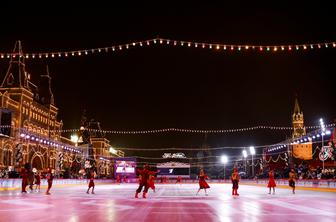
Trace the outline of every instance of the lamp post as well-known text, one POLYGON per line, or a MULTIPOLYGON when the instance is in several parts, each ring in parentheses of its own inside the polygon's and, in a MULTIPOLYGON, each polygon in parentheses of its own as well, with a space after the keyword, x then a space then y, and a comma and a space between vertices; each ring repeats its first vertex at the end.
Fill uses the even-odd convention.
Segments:
POLYGON ((246 164, 247 152, 248 151, 244 150, 242 152, 244 160, 245 172, 245 177, 247 173, 246 170, 246 164))
MULTIPOLYGON (((320 118, 319 122, 320 120, 321 132, 321 150, 323 150, 324 143, 323 138, 323 137, 325 134, 325 127, 324 122, 322 118, 320 118)), ((322 161, 323 163, 323 173, 324 171, 324 157, 322 161)))
POLYGON ((255 150, 254 146, 251 146, 249 147, 252 158, 252 176, 254 179, 254 170, 253 155, 255 154, 255 150))
POLYGON ((224 180, 225 182, 226 170, 226 164, 228 161, 228 157, 226 155, 222 155, 221 160, 221 161, 224 165, 224 180))

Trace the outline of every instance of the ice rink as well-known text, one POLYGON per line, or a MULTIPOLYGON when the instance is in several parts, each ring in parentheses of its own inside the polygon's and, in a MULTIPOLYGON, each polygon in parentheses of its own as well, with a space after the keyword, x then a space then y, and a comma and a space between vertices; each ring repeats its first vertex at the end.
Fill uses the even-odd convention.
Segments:
POLYGON ((231 184, 210 184, 209 195, 205 196, 203 190, 196 196, 198 184, 156 184, 156 192, 149 191, 147 199, 135 199, 134 195, 138 184, 104 185, 96 185, 95 194, 86 194, 87 186, 72 186, 52 188, 49 196, 44 194, 45 189, 41 189, 41 193, 33 193, 21 194, 20 190, 0 192, 0 221, 35 221, 65 221, 69 222, 86 221, 119 221, 123 222, 144 221, 174 222, 219 221, 244 221, 248 222, 267 221, 292 221, 298 222, 303 221, 336 222, 336 192, 325 192, 298 190, 294 196, 289 189, 278 188, 275 195, 269 195, 267 187, 241 185, 238 191, 241 195, 235 198, 231 194, 231 184))

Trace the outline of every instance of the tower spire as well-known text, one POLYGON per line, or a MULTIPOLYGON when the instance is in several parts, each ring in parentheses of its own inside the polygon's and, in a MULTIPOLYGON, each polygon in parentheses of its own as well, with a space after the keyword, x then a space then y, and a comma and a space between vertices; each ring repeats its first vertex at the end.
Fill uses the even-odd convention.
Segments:
POLYGON ((300 113, 300 108, 298 100, 298 97, 296 93, 295 98, 294 113, 295 114, 300 113))
POLYGON ((29 76, 27 72, 26 74, 25 68, 25 64, 24 55, 22 49, 21 42, 19 39, 15 44, 13 51, 13 53, 11 54, 9 66, 6 73, 5 77, 2 82, 1 87, 21 87, 28 88, 28 82, 29 76))
POLYGON ((51 88, 51 77, 49 73, 49 68, 47 64, 46 69, 46 73, 45 75, 41 75, 42 82, 41 83, 41 90, 43 94, 44 98, 45 97, 43 102, 45 103, 54 105, 54 97, 51 88))

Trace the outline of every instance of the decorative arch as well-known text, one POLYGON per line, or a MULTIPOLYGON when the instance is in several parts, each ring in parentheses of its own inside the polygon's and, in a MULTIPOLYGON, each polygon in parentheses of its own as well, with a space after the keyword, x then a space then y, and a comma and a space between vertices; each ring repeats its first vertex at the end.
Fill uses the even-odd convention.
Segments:
POLYGON ((38 170, 42 170, 44 167, 44 159, 41 153, 40 152, 36 152, 33 156, 31 160, 31 165, 32 167, 37 169, 38 170))

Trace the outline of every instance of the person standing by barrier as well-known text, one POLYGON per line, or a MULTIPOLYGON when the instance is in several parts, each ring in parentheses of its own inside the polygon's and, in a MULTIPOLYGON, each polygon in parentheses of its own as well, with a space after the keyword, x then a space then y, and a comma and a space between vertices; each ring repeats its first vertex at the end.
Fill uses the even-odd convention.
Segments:
POLYGON ((121 180, 120 175, 117 175, 116 180, 119 185, 121 182, 121 180))
POLYGON ((239 178, 240 180, 239 174, 237 168, 234 168, 234 171, 231 176, 232 186, 233 184, 232 189, 232 195, 240 196, 239 195, 237 192, 237 191, 239 187, 239 178))
POLYGON ((267 188, 268 186, 269 188, 269 194, 271 194, 271 188, 273 188, 273 196, 275 193, 275 189, 276 185, 274 177, 274 173, 273 170, 270 170, 269 173, 269 180, 267 188))
POLYGON ((182 178, 181 176, 178 176, 176 181, 176 185, 178 182, 181 186, 182 178))
POLYGON ((289 186, 292 187, 292 193, 295 194, 295 184, 296 174, 294 170, 295 169, 291 169, 291 171, 289 173, 289 186))
POLYGON ((204 180, 209 179, 207 175, 205 174, 203 169, 200 170, 199 179, 199 188, 196 194, 197 196, 199 192, 202 189, 204 189, 206 197, 208 195, 206 189, 210 188, 210 187, 206 181, 204 180))

